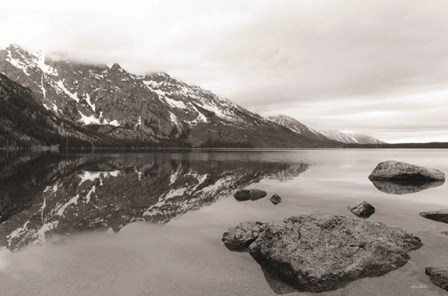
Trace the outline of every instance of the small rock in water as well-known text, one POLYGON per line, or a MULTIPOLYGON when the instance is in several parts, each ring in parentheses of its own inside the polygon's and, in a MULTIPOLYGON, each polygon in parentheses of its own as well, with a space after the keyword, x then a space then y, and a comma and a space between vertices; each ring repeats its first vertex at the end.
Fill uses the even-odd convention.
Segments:
POLYGON ((419 238, 399 228, 389 227, 382 223, 363 220, 341 216, 321 214, 291 217, 271 222, 251 222, 241 223, 224 233, 222 240, 229 249, 242 251, 247 250, 262 267, 265 274, 276 275, 279 279, 301 291, 320 292, 337 289, 344 286, 350 282, 362 278, 383 275, 406 264, 410 258, 408 252, 420 248, 422 244, 419 238))
POLYGON ((363 218, 367 218, 371 216, 371 215, 375 213, 375 208, 370 204, 365 201, 355 205, 349 206, 348 209, 354 214, 359 217, 363 218))
POLYGON ((425 218, 439 222, 446 223, 448 223, 448 210, 442 210, 438 211, 433 211, 425 212, 421 212, 420 215, 425 218))
POLYGON ((279 195, 275 194, 270 198, 270 201, 275 205, 279 204, 282 200, 282 199, 279 195))
POLYGON ((448 236, 448 231, 442 231, 441 234, 448 236))
POLYGON ((243 190, 238 190, 234 195, 235 199, 239 200, 238 201, 257 200, 265 197, 267 194, 265 191, 257 189, 241 189, 243 190))
POLYGON ((443 266, 445 267, 427 267, 425 268, 425 272, 430 278, 431 282, 440 287, 443 289, 448 291, 448 266, 443 266))
POLYGON ((427 168, 403 162, 393 161, 386 161, 378 164, 369 177, 370 180, 387 180, 396 182, 401 183, 423 183, 437 181, 445 181, 445 175, 440 171, 435 169, 427 168))

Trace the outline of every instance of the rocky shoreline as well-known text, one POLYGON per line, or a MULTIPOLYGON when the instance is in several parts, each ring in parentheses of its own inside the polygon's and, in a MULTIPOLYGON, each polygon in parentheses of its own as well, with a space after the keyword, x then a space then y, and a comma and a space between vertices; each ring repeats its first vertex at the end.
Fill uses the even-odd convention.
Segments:
MULTIPOLYGON (((246 251, 260 264, 265 275, 280 280, 299 291, 314 292, 322 292, 338 289, 353 281, 366 277, 380 276, 404 266, 410 259, 409 253, 420 248, 423 244, 420 238, 397 227, 391 227, 379 222, 364 220, 376 212, 376 208, 364 200, 363 202, 347 207, 357 218, 328 214, 318 214, 295 216, 269 222, 249 221, 240 223, 228 229, 222 236, 223 243, 230 251, 246 251)), ((380 191, 395 194, 408 194, 443 184, 446 176, 440 171, 395 161, 387 161, 379 164, 368 177, 380 191)), ((430 276, 432 282, 444 289, 448 290, 448 269, 444 267, 427 267, 425 273, 430 276)), ((236 200, 257 200, 266 196, 267 192, 257 189, 239 190, 235 195, 236 200)), ((448 224, 447 211, 419 213, 423 217, 448 224)), ((275 205, 282 201, 279 195, 274 194, 270 201, 275 205)))

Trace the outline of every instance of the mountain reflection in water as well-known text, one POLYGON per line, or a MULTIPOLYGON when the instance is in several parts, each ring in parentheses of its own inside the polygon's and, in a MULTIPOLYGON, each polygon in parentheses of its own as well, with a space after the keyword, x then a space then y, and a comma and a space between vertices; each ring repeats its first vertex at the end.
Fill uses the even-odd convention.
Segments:
POLYGON ((112 229, 116 232, 129 223, 137 221, 145 221, 153 223, 167 223, 172 219, 189 211, 196 210, 213 203, 219 199, 231 196, 236 189, 248 186, 265 178, 287 181, 308 169, 308 163, 286 163, 232 160, 202 160, 176 159, 156 154, 146 154, 144 158, 91 155, 63 157, 53 154, 34 156, 21 156, 6 162, 3 158, 0 173, 0 221, 0 244, 13 251, 32 243, 39 243, 53 234, 65 235, 85 231, 112 229))

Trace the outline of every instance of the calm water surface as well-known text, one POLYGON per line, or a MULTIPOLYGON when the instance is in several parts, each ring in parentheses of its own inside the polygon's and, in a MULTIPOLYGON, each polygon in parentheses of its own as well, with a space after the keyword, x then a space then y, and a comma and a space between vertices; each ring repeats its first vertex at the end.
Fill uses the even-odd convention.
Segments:
MULTIPOLYGON (((341 289, 320 295, 447 295, 444 291, 431 284, 424 274, 424 266, 448 264, 448 237, 440 233, 448 230, 448 225, 421 218, 419 212, 448 208, 448 189, 446 184, 416 192, 381 186, 377 188, 367 178, 378 162, 386 160, 398 160, 436 168, 448 173, 448 150, 291 150, 285 151, 227 151, 120 154, 38 155, 0 158, 0 277, 1 295, 132 295, 277 295, 277 291, 265 277, 260 267, 249 254, 228 251, 221 242, 222 233, 239 222, 249 220, 265 221, 292 215, 319 213, 352 215, 347 209, 348 205, 365 200, 374 205, 377 211, 370 219, 401 227, 419 236, 425 244, 422 248, 411 253, 412 260, 400 269, 381 277, 358 280, 341 289), (235 190, 246 187, 264 189, 269 197, 257 201, 237 202, 232 196, 235 190), (274 192, 282 196, 283 202, 275 206, 268 199, 274 192)), ((313 295, 309 293, 291 292, 287 295, 313 295)))

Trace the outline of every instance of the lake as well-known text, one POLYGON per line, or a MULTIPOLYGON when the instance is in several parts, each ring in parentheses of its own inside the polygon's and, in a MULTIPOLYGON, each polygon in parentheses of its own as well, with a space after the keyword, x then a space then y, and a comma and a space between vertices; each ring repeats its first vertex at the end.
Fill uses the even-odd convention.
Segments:
MULTIPOLYGON (((447 295, 445 291, 432 284, 424 273, 425 266, 448 264, 448 236, 440 233, 448 230, 448 225, 423 218, 418 212, 448 209, 448 189, 446 185, 420 190, 375 186, 367 177, 380 161, 397 160, 434 168, 448 173, 448 150, 393 150, 347 149, 340 150, 209 150, 135 153, 57 154, 31 154, 0 157, 0 284, 3 295, 56 295, 195 295, 275 295, 279 293, 249 254, 227 250, 220 240, 224 232, 239 222, 250 220, 267 221, 288 216, 315 213, 326 213, 354 216, 346 207, 365 200, 376 207, 376 213, 368 219, 400 227, 420 237, 425 246, 410 253, 411 261, 403 267, 380 277, 357 280, 336 291, 325 292, 320 295, 447 295), (268 197, 255 201, 239 202, 232 197, 238 188, 257 188, 267 191, 268 197), (269 199, 272 194, 279 194, 284 201, 274 206, 269 199)), ((289 291, 287 295, 313 295, 309 293, 289 291)))

